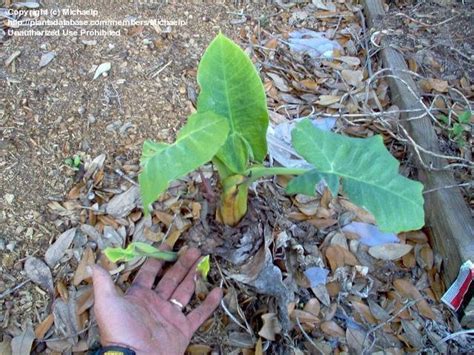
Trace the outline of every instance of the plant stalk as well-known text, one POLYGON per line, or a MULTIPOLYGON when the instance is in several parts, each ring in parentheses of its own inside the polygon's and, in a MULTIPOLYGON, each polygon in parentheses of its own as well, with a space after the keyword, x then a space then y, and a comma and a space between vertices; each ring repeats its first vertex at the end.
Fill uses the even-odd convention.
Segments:
POLYGON ((255 167, 247 170, 245 174, 248 178, 248 183, 251 183, 261 178, 266 176, 281 175, 301 175, 310 170, 308 169, 295 168, 275 167, 255 167))

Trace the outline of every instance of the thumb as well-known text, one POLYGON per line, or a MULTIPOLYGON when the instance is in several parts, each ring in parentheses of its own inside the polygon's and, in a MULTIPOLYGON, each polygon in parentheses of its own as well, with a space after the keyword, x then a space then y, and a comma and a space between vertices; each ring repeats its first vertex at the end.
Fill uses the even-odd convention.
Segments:
POLYGON ((108 300, 112 297, 118 296, 115 287, 109 273, 101 267, 97 265, 91 266, 92 271, 92 275, 94 296, 96 304, 106 304, 107 300, 108 300))

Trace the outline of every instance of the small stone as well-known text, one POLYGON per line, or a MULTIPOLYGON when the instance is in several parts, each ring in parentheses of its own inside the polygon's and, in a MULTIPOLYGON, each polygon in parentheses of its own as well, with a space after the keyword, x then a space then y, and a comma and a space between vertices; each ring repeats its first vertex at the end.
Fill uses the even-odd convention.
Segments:
POLYGON ((82 116, 85 112, 86 111, 84 107, 82 106, 78 108, 78 113, 82 116))
POLYGON ((94 115, 90 114, 88 116, 88 121, 91 125, 92 124, 96 122, 96 119, 94 115))
POLYGON ((0 239, 0 251, 4 251, 6 247, 6 244, 4 240, 2 239, 0 239))
POLYGON ((7 203, 11 205, 13 201, 15 196, 12 194, 8 193, 4 195, 4 198, 7 203))
POLYGON ((6 245, 6 249, 10 251, 10 252, 14 252, 12 251, 14 250, 16 245, 16 241, 12 241, 10 242, 6 245))

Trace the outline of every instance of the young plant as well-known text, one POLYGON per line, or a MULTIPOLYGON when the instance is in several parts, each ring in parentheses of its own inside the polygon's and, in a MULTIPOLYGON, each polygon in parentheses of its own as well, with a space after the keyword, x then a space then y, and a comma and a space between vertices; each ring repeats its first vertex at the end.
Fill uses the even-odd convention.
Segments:
POLYGON ((142 199, 145 211, 149 212, 149 207, 167 188, 172 181, 182 177, 211 160, 217 168, 222 190, 217 216, 221 222, 232 226, 237 224, 247 212, 248 189, 251 183, 262 177, 278 174, 297 176, 288 184, 287 192, 315 195, 315 185, 324 179, 334 197, 342 190, 352 201, 373 214, 381 230, 395 232, 418 229, 424 225, 422 185, 398 174, 399 163, 386 149, 380 136, 365 139, 353 138, 319 130, 307 119, 298 123, 292 133, 292 143, 297 152, 312 165, 313 169, 292 169, 281 167, 264 167, 263 162, 267 154, 266 132, 269 123, 264 88, 255 67, 247 55, 233 42, 220 33, 211 43, 205 52, 199 64, 197 78, 200 89, 197 105, 197 112, 189 117, 187 122, 180 130, 173 144, 145 141, 141 160, 142 170, 139 176, 142 199))
POLYGON ((460 148, 464 148, 466 142, 465 133, 469 133, 471 130, 471 119, 472 115, 470 111, 466 110, 457 117, 457 122, 450 122, 450 119, 444 115, 440 115, 439 120, 446 125, 449 134, 449 138, 453 140, 460 148))

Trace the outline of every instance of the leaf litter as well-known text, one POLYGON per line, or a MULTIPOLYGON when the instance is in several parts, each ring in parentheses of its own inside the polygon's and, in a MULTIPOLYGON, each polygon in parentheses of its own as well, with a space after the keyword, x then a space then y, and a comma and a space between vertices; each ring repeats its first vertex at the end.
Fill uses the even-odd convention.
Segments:
MULTIPOLYGON (((223 284, 226 293, 225 304, 193 339, 195 343, 187 350, 210 352, 218 342, 227 350, 248 349, 276 353, 283 350, 296 354, 316 351, 330 353, 335 351, 389 350, 396 353, 434 348, 456 352, 468 346, 467 338, 460 336, 447 343, 438 344, 440 340, 460 329, 457 319, 438 300, 444 289, 439 277, 440 265, 425 233, 418 231, 395 235, 380 232, 367 212, 351 204, 341 197, 331 198, 323 185, 314 199, 299 195, 289 197, 284 192, 285 181, 280 179, 257 184, 251 197, 248 216, 234 230, 214 223, 215 203, 207 198, 201 177, 193 174, 172 185, 164 196, 154 204, 154 213, 147 220, 143 214, 136 185, 138 162, 130 161, 120 167, 121 175, 107 161, 104 153, 94 159, 87 157, 67 200, 51 203, 49 207, 57 216, 57 225, 65 230, 51 245, 44 256, 46 263, 31 257, 25 265, 25 273, 44 290, 51 292, 50 266, 59 297, 36 331, 36 337, 44 339, 46 347, 54 351, 78 350, 98 335, 91 308, 93 302, 90 279, 85 271, 86 266, 96 262, 118 276, 119 286, 126 286, 143 260, 119 266, 103 258, 102 251, 109 245, 126 246, 129 241, 142 241, 152 244, 167 240, 178 247, 192 244, 213 255, 208 280, 198 287, 197 295, 201 300, 211 288, 223 284), (54 339, 60 336, 67 337, 63 342, 54 339)), ((367 84, 368 75, 382 66, 375 57, 367 62, 363 40, 368 35, 359 22, 359 6, 351 4, 314 2, 314 5, 298 6, 306 15, 297 15, 289 26, 289 12, 279 14, 282 25, 276 36, 264 30, 259 42, 249 29, 241 28, 241 39, 254 49, 257 63, 267 75, 265 83, 271 116, 287 124, 300 117, 308 117, 338 131, 358 138, 382 134, 393 155, 402 160, 406 159, 406 146, 392 136, 392 126, 375 113, 389 109, 390 103, 383 78, 379 80, 376 88, 367 84), (290 50, 285 38, 314 40, 318 37, 299 27, 302 17, 305 23, 337 43, 331 47, 331 61, 321 50, 317 56, 307 51, 290 50), (307 36, 292 36, 296 27, 307 36)), ((30 327, 13 339, 12 345, 31 348, 35 335, 30 327)), ((215 189, 212 167, 208 167, 206 178, 215 189)), ((98 66, 94 79, 111 68, 98 66)), ((441 83, 434 83, 441 91, 441 83)))

